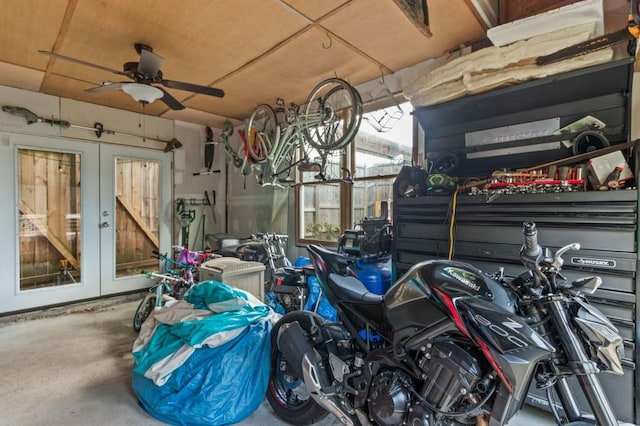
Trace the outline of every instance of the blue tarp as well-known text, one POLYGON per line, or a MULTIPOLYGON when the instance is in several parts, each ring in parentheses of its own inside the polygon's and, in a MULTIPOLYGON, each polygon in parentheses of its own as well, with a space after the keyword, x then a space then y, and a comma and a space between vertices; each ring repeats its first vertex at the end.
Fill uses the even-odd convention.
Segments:
POLYGON ((186 321, 173 324, 159 324, 148 344, 134 354, 133 388, 143 408, 153 416, 169 424, 186 425, 224 425, 239 422, 251 414, 261 403, 266 392, 270 369, 270 336, 271 322, 265 318, 272 312, 265 306, 247 306, 238 297, 246 299, 245 295, 221 283, 209 281, 197 285, 190 290, 185 299, 199 309, 206 309, 210 306, 239 299, 236 310, 213 314, 198 321, 186 321), (217 347, 202 346, 195 350, 183 364, 173 372, 162 386, 155 385, 153 381, 143 376, 146 370, 156 362, 170 355, 184 345, 197 346, 213 334, 240 328, 244 330, 232 340, 217 347))
POLYGON ((337 311, 324 295, 321 296, 319 305, 316 307, 321 291, 318 279, 314 276, 307 277, 307 285, 309 292, 304 308, 305 310, 314 311, 326 319, 332 322, 337 322, 337 311))

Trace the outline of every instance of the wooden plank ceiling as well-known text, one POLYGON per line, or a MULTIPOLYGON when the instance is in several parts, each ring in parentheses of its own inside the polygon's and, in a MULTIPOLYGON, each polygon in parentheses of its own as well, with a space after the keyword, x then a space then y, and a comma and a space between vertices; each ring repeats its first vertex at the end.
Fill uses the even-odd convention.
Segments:
POLYGON ((428 1, 431 38, 423 35, 392 0, 212 0, 208 1, 106 0, 44 0, 14 1, 4 0, 0 23, 0 84, 137 112, 142 111, 141 106, 120 90, 94 94, 83 92, 105 81, 125 81, 124 76, 39 54, 37 50, 46 50, 120 71, 124 63, 139 60, 133 45, 137 42, 151 46, 154 52, 165 59, 162 69, 163 78, 221 88, 227 93, 223 99, 172 89, 165 89, 186 106, 185 110, 173 111, 159 100, 145 107, 144 113, 203 124, 220 125, 224 118, 246 119, 258 102, 272 103, 277 97, 302 103, 311 89, 324 78, 337 76, 357 85, 440 55, 464 43, 483 38, 486 29, 477 18, 467 0, 428 1))

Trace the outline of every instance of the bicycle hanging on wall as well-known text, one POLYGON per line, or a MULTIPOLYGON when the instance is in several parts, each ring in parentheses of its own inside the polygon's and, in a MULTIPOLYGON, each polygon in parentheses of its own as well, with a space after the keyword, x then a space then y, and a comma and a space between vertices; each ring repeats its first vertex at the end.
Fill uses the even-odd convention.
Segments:
POLYGON ((362 100, 357 90, 344 80, 337 78, 330 78, 318 84, 310 93, 303 105, 292 103, 285 109, 283 100, 279 100, 277 109, 265 104, 259 104, 249 118, 243 149, 249 155, 245 157, 245 164, 250 163, 260 184, 282 186, 282 183, 295 184, 296 180, 290 172, 296 167, 301 170, 317 172, 316 178, 322 180, 331 179, 327 174, 327 160, 331 153, 342 150, 353 140, 359 128, 362 118, 362 100))

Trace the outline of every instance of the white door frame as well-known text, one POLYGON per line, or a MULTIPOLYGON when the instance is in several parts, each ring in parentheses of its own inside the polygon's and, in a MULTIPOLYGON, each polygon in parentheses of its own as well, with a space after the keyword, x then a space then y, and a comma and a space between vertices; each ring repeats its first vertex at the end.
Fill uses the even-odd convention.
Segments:
POLYGON ((81 142, 74 140, 58 138, 8 133, 3 132, 0 136, 2 140, 0 147, 0 176, 4 176, 5 185, 0 185, 0 199, 6 206, 0 210, 0 227, 3 231, 0 240, 0 253, 5 253, 0 258, 0 267, 5 278, 4 282, 0 282, 0 312, 11 312, 96 297, 100 295, 99 274, 99 251, 88 249, 90 242, 99 240, 99 228, 91 226, 97 219, 99 203, 98 195, 99 177, 95 171, 98 169, 98 145, 94 143, 81 142), (18 152, 19 148, 75 153, 80 154, 81 208, 81 277, 78 283, 20 291, 19 221, 18 206, 18 152))
POLYGON ((14 312, 84 300, 117 293, 133 291, 149 287, 152 283, 142 275, 113 279, 115 256, 113 227, 103 228, 99 226, 104 220, 100 213, 106 208, 110 209, 111 219, 115 211, 114 179, 113 170, 116 157, 128 157, 143 160, 159 161, 161 165, 159 199, 161 215, 159 219, 159 240, 161 252, 170 252, 171 247, 172 205, 173 187, 172 154, 156 150, 90 142, 52 136, 39 136, 0 131, 0 177, 5 183, 0 186, 0 198, 6 207, 0 209, 0 254, 0 269, 5 279, 0 284, 0 313, 14 312), (76 153, 80 155, 81 209, 81 276, 77 283, 20 291, 19 225, 18 202, 18 152, 19 148, 51 151, 76 153), (103 264, 106 257, 108 265, 103 264))

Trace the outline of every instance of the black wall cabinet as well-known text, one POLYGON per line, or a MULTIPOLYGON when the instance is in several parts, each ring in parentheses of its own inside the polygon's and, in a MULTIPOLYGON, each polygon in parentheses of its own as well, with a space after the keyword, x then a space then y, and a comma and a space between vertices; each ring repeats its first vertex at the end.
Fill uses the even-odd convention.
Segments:
MULTIPOLYGON (((568 148, 474 159, 467 159, 467 154, 483 149, 490 149, 492 146, 465 148, 465 134, 473 132, 534 122, 547 119, 559 119, 559 127, 563 127, 588 115, 595 116, 607 125, 601 131, 612 144, 627 141, 629 130, 629 96, 632 71, 632 61, 625 59, 547 78, 507 87, 433 106, 417 108, 414 113, 425 133, 427 154, 435 158, 445 153, 455 153, 461 161, 455 172, 457 176, 485 176, 493 170, 503 168, 523 168, 569 156, 572 151, 568 148)), ((512 141, 505 146, 524 146, 569 139, 577 134, 552 135, 512 141)))

